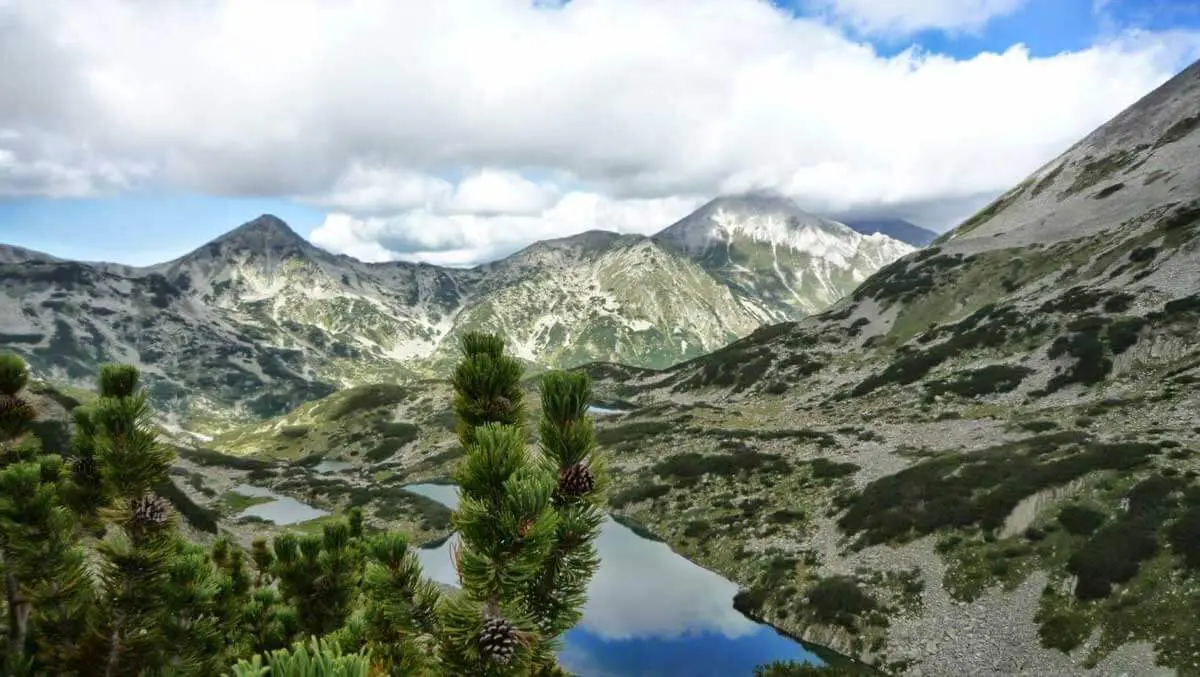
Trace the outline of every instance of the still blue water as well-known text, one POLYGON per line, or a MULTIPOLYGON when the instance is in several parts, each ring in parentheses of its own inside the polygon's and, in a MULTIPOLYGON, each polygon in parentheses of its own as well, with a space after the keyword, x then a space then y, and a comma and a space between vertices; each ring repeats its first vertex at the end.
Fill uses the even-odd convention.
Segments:
MULTIPOLYGON (((591 583, 582 622, 565 635, 565 646, 559 658, 565 668, 583 677, 750 677, 756 665, 778 660, 795 660, 821 664, 820 660, 804 646, 744 617, 731 606, 738 586, 674 553, 666 544, 642 538, 624 526, 608 518, 596 542, 602 563, 591 583)), ((456 536, 440 546, 417 551, 427 576, 439 582, 458 585, 449 553, 456 536)), ((456 486, 425 484, 405 487, 409 491, 432 498, 454 509, 458 503, 456 486)))
POLYGON ((249 517, 254 517, 272 522, 278 525, 291 525, 315 519, 330 514, 326 511, 315 508, 288 496, 279 495, 266 488, 245 484, 241 484, 233 488, 233 492, 243 496, 272 499, 249 507, 239 514, 236 518, 249 517))

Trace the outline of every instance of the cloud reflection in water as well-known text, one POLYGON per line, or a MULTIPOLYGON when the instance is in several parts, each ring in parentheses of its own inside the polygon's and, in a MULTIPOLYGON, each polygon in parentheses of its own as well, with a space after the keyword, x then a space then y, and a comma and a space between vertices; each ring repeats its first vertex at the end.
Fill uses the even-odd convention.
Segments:
MULTIPOLYGON (((635 677, 646 676, 731 677, 749 675, 754 665, 775 660, 817 660, 803 646, 745 618, 731 606, 738 586, 674 553, 666 544, 642 538, 626 527, 606 517, 596 544, 602 562, 590 585, 582 623, 566 635, 566 645, 559 657, 565 667, 585 677, 635 677)), ((437 548, 417 550, 427 577, 439 582, 458 585, 449 552, 459 536, 455 535, 437 548)), ((457 507, 457 488, 449 485, 414 485, 405 488, 438 501, 452 508, 457 507)))

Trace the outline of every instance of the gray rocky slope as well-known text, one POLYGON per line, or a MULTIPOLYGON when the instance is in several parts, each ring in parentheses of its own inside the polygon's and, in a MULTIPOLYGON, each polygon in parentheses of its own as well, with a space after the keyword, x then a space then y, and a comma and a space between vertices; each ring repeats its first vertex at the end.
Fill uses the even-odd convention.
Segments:
POLYGON ((1200 64, 1194 65, 1110 121, 928 248, 889 264, 830 309, 800 321, 767 326, 721 350, 660 372, 603 364, 588 367, 607 396, 637 407, 604 433, 619 477, 616 507, 664 536, 680 551, 742 582, 741 607, 790 631, 904 674, 1200 674, 1200 339, 1200 64))
POLYGON ((326 252, 307 242, 276 217, 262 216, 176 260, 144 268, 65 260, 0 244, 0 348, 14 349, 28 359, 36 375, 52 380, 85 383, 104 361, 130 362, 143 368, 154 404, 196 427, 211 427, 278 414, 353 384, 403 381, 444 372, 456 355, 457 336, 471 328, 499 332, 531 367, 572 366, 599 359, 660 368, 716 349, 760 326, 824 308, 880 266, 912 249, 884 237, 865 237, 844 226, 806 215, 788 201, 761 204, 748 197, 720 199, 658 238, 594 231, 563 239, 536 243, 505 259, 467 270, 401 262, 370 264, 326 252), (728 260, 716 263, 703 246, 694 251, 675 246, 675 234, 694 244, 719 238, 728 260), (720 206, 719 224, 709 217, 714 204, 720 206), (765 246, 773 253, 769 260, 755 257, 765 246), (819 222, 819 239, 807 236, 819 222))

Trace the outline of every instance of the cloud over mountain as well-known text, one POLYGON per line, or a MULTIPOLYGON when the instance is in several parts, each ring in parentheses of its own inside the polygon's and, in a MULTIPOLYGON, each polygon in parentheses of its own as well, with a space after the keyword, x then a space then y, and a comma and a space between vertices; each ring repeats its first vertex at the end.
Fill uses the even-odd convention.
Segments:
POLYGON ((946 204, 979 204, 1168 77, 1198 52, 1195 33, 1117 33, 1090 48, 1039 58, 1021 46, 959 59, 912 49, 888 57, 842 31, 846 23, 860 31, 963 30, 1011 10, 1016 0, 922 3, 922 12, 897 14, 895 3, 825 0, 816 14, 798 15, 760 0, 576 0, 566 3, 490 0, 427 2, 280 0, 145 3, 126 0, 10 0, 0 3, 0 62, 15 65, 0 72, 0 195, 79 195, 147 185, 220 194, 291 196, 328 210, 329 217, 313 238, 362 255, 478 259, 487 249, 595 227, 651 232, 715 194, 770 188, 791 195, 813 212, 888 212, 937 228, 965 215, 962 207, 945 216, 946 204), (425 250, 391 250, 385 242, 426 242, 425 250), (999 131, 1021 129, 1021 144, 999 131))

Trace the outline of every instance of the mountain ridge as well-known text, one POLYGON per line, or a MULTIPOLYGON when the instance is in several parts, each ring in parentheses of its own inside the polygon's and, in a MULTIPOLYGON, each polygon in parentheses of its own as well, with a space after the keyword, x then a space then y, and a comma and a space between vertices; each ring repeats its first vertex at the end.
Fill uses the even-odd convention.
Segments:
POLYGON ((925 247, 937 239, 938 233, 905 220, 896 218, 878 218, 874 219, 847 219, 842 222, 862 234, 870 234, 879 233, 918 248, 925 247))
MULTIPOLYGON (((712 351, 766 323, 795 317, 802 310, 757 292, 753 283, 762 271, 743 273, 751 284, 731 285, 699 260, 652 237, 596 230, 533 244, 504 259, 465 269, 403 262, 368 263, 314 246, 274 215, 264 214, 171 261, 139 268, 109 264, 85 264, 46 257, 28 265, 0 259, 13 282, 0 297, 0 343, 14 346, 41 376, 80 381, 100 362, 117 359, 139 365, 156 386, 156 403, 166 411, 206 421, 205 425, 277 414, 303 401, 352 384, 421 378, 446 371, 457 357, 457 337, 469 330, 495 331, 505 336, 532 369, 574 365, 597 359, 660 367, 712 351), (200 362, 209 368, 202 374, 189 367, 200 362)), ((823 261, 809 257, 787 262, 764 274, 806 275, 798 266, 824 267, 823 261)), ((809 300, 805 307, 816 307, 850 288, 836 286, 809 300)))

